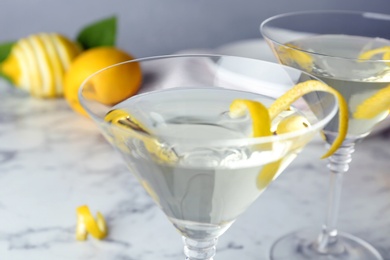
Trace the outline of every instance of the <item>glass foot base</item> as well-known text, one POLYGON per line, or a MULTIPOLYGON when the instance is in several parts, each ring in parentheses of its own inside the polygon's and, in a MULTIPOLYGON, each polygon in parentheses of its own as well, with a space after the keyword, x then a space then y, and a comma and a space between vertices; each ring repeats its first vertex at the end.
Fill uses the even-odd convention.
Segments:
POLYGON ((378 251, 365 241, 351 235, 343 233, 339 233, 337 246, 335 247, 338 249, 331 253, 321 253, 317 251, 313 243, 318 236, 319 231, 304 229, 289 234, 277 240, 271 248, 270 257, 271 260, 383 260, 378 251))

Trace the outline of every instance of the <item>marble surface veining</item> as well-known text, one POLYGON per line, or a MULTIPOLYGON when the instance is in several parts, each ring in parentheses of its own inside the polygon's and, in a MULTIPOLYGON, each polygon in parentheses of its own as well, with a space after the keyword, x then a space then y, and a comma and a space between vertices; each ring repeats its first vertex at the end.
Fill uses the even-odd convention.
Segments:
MULTIPOLYGON (((129 172, 119 156, 105 140, 91 121, 74 113, 62 99, 44 101, 32 98, 7 86, 0 86, 0 260, 63 260, 67 259, 88 260, 163 260, 184 259, 181 238, 173 227, 129 172), (103 242, 90 238, 84 242, 75 241, 76 207, 87 203, 93 212, 100 211, 105 215, 109 228, 109 235, 103 242)), ((326 161, 319 159, 325 149, 318 140, 311 143, 284 173, 233 225, 219 240, 216 259, 232 260, 240 259, 257 260, 266 259, 271 243, 280 236, 301 227, 312 226, 319 229, 324 216, 329 175, 326 166, 326 161)), ((390 260, 390 133, 386 131, 368 138, 358 145, 349 173, 345 177, 339 225, 342 230, 352 233, 368 241, 381 252, 386 260, 390 260)))

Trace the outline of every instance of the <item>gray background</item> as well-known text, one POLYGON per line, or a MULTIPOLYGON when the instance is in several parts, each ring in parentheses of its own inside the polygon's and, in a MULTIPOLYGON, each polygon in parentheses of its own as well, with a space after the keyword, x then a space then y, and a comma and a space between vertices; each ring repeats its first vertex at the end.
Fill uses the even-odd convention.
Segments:
POLYGON ((273 15, 285 12, 316 9, 338 9, 372 11, 390 14, 390 0, 62 0, 0 0, 0 41, 14 40, 35 32, 60 32, 70 37, 74 38, 81 27, 95 20, 114 15, 119 17, 118 46, 130 52, 136 57, 167 54, 190 48, 214 48, 227 43, 247 39, 260 38, 259 25, 265 19, 273 15))

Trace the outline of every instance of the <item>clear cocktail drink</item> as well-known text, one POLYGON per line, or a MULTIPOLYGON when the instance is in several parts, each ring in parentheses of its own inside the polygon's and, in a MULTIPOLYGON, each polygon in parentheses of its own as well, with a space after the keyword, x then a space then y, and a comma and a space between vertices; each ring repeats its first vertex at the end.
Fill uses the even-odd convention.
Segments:
POLYGON ((336 94, 322 82, 298 70, 278 64, 244 58, 213 55, 183 55, 158 57, 129 61, 140 63, 144 74, 149 76, 141 88, 145 92, 115 104, 104 103, 99 97, 95 82, 125 63, 115 65, 98 72, 85 81, 79 92, 80 102, 98 125, 108 141, 118 150, 131 171, 181 234, 184 242, 184 251, 187 260, 212 259, 215 254, 217 239, 256 199, 287 166, 299 152, 336 114, 338 109, 336 94), (150 91, 153 83, 166 90, 150 91), (284 99, 278 97, 290 90, 295 91, 284 99), (257 94, 239 90, 250 87, 257 94))
MULTIPOLYGON (((289 258, 296 260, 304 259, 323 260, 331 259, 346 260, 379 260, 383 259, 375 249, 364 241, 351 235, 338 232, 337 227, 337 219, 341 195, 343 174, 348 171, 356 143, 371 132, 375 126, 386 118, 389 113, 390 101, 390 41, 387 29, 390 25, 390 15, 365 12, 343 11, 307 11, 279 15, 269 18, 261 24, 261 32, 276 56, 280 63, 299 69, 317 77, 339 92, 348 103, 349 114, 348 118, 349 122, 348 134, 340 148, 334 155, 330 157, 328 167, 331 171, 330 188, 326 219, 321 231, 309 229, 294 232, 278 240, 272 247, 271 259, 278 260, 289 258)), ((333 120, 323 129, 324 136, 327 143, 331 143, 338 132, 338 120, 333 120)))
MULTIPOLYGON (((254 147, 247 144, 247 137, 251 136, 252 120, 248 115, 236 118, 230 118, 228 109, 231 102, 239 96, 258 101, 269 106, 274 99, 252 94, 229 90, 210 88, 182 89, 174 91, 165 91, 155 94, 150 94, 127 100, 115 106, 110 113, 126 111, 139 121, 143 128, 159 137, 155 147, 151 148, 140 139, 138 127, 127 124, 126 129, 117 129, 108 138, 117 146, 132 171, 140 173, 139 178, 150 194, 172 222, 184 235, 203 239, 207 239, 223 233, 241 213, 245 211, 288 164, 312 137, 316 131, 307 131, 298 138, 275 142, 263 147, 254 147), (270 164, 274 164, 271 170, 267 169, 270 164), (220 144, 213 145, 216 139, 220 144), (183 140, 181 144, 175 140, 183 140)), ((303 115, 292 109, 283 113, 273 120, 272 131, 276 131, 279 123, 286 118, 303 115)), ((308 125, 316 119, 305 119, 308 125)))
MULTIPOLYGON (((357 59, 361 54, 372 49, 376 49, 385 46, 390 46, 390 40, 367 37, 347 35, 330 35, 310 36, 285 44, 292 47, 279 47, 280 51, 287 53, 279 55, 280 61, 284 64, 304 70, 316 76, 341 93, 349 104, 349 109, 350 113, 348 134, 352 137, 360 137, 368 134, 374 127, 378 123, 384 120, 389 115, 389 110, 382 111, 373 117, 364 119, 355 117, 354 113, 363 102, 369 99, 381 90, 385 88, 390 88, 390 67, 388 63, 357 59), (295 48, 308 52, 302 52, 299 56, 298 51, 290 48, 295 48), (291 52, 298 54, 293 58, 290 56, 291 52), (342 58, 335 60, 334 56, 342 58), (317 55, 321 53, 328 55, 317 55)), ((337 117, 325 128, 329 131, 337 132, 337 117)))

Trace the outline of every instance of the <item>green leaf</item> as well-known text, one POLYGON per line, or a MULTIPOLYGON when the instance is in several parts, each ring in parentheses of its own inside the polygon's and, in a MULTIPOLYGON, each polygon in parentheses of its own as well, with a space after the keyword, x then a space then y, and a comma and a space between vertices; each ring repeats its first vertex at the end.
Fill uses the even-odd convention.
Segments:
POLYGON ((15 42, 6 42, 1 44, 0 45, 0 78, 2 78, 6 80, 7 81, 12 84, 12 80, 6 75, 1 71, 1 63, 8 57, 15 42))
POLYGON ((89 25, 82 29, 78 35, 77 40, 85 50, 88 49, 103 46, 115 46, 116 40, 116 36, 117 18, 114 16, 99 21, 89 25))
POLYGON ((4 61, 8 56, 11 51, 12 47, 13 46, 15 42, 6 42, 1 44, 0 45, 0 63, 4 61))

